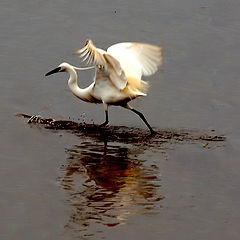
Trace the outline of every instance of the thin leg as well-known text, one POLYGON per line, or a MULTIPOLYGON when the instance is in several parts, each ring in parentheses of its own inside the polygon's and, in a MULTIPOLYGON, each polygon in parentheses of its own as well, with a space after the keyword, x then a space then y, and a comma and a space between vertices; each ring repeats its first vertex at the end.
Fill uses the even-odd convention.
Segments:
POLYGON ((128 109, 135 113, 141 118, 148 128, 150 130, 151 134, 155 134, 156 133, 152 128, 142 113, 136 110, 129 105, 127 104, 128 105, 124 106, 123 107, 128 109))
POLYGON ((103 123, 98 126, 101 127, 102 127, 108 124, 109 120, 108 119, 108 105, 104 103, 102 104, 104 104, 105 116, 105 122, 103 122, 103 123))

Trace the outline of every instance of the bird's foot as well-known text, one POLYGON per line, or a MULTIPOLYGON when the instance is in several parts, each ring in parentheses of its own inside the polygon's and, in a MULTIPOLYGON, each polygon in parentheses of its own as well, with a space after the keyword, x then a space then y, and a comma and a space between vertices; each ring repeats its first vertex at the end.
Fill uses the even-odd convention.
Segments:
POLYGON ((106 126, 108 123, 106 120, 105 122, 99 125, 99 128, 106 126))
POLYGON ((150 136, 153 136, 159 134, 157 132, 152 129, 150 129, 150 136))
POLYGON ((43 120, 42 116, 38 115, 33 115, 32 117, 31 115, 31 119, 30 117, 27 123, 42 123, 42 118, 43 120))

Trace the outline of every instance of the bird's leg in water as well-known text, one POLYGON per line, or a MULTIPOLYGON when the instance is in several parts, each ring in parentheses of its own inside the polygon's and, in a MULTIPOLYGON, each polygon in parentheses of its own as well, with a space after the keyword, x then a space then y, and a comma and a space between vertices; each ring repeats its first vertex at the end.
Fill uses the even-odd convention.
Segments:
POLYGON ((105 122, 103 122, 103 123, 98 126, 101 127, 102 127, 108 124, 109 120, 108 119, 108 105, 104 103, 102 104, 104 104, 105 116, 105 122))
POLYGON ((133 108, 128 104, 125 105, 127 106, 123 106, 123 107, 128 109, 137 114, 143 121, 147 126, 151 133, 152 134, 156 134, 156 133, 152 128, 142 113, 138 111, 133 108))
POLYGON ((108 119, 108 111, 105 111, 105 115, 106 119, 105 117, 105 122, 103 122, 103 123, 98 126, 101 127, 102 127, 108 124, 109 120, 108 119))

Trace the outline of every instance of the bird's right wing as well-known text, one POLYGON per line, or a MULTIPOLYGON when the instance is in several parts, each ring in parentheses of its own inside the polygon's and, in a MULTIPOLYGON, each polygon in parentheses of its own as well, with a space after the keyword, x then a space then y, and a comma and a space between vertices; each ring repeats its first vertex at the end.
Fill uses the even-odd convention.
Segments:
POLYGON ((127 83, 127 79, 123 70, 122 69, 120 64, 115 58, 108 54, 103 54, 104 57, 106 62, 107 62, 107 69, 109 76, 109 78, 114 85, 120 90, 124 89, 126 87, 127 83))
POLYGON ((103 71, 103 69, 108 76, 109 76, 109 80, 111 81, 114 86, 121 90, 125 88, 127 83, 127 80, 119 62, 105 51, 96 47, 91 40, 87 40, 85 46, 81 49, 77 50, 76 53, 80 54, 80 57, 84 59, 81 61, 87 61, 87 64, 93 63, 96 67, 96 74, 99 74, 99 71, 103 71))
POLYGON ((88 39, 87 41, 86 39, 85 45, 84 47, 76 51, 77 55, 78 53, 81 59, 82 57, 82 62, 87 61, 87 64, 91 64, 92 63, 96 65, 103 66, 107 63, 106 62, 103 56, 103 53, 107 53, 104 50, 96 48, 96 47, 90 39, 88 39))

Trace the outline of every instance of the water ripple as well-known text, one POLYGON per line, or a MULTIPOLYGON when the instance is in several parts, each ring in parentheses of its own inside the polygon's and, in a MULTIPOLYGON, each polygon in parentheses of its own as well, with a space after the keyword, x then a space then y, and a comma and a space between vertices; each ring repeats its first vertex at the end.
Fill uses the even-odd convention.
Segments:
POLYGON ((160 208, 160 202, 164 198, 160 193, 160 178, 159 169, 154 165, 148 165, 146 160, 141 160, 145 150, 144 148, 137 148, 132 145, 111 143, 95 142, 92 139, 84 141, 68 150, 67 148, 67 163, 61 166, 61 175, 59 179, 60 186, 67 192, 67 201, 71 208, 71 215, 68 222, 65 226, 67 230, 71 229, 75 232, 84 232, 84 237, 92 235, 95 224, 105 227, 114 227, 120 224, 127 223, 130 215, 153 214, 158 212, 160 208))

